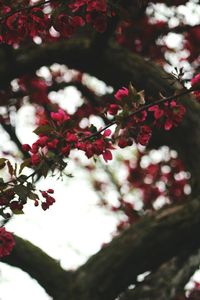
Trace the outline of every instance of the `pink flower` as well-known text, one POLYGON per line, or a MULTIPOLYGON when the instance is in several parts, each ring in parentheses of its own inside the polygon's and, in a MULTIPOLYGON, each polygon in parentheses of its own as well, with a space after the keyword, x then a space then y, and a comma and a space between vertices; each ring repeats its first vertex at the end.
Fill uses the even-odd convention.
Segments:
POLYGON ((31 149, 30 145, 26 144, 23 144, 22 146, 22 150, 25 151, 30 151, 31 149))
POLYGON ((101 33, 105 31, 107 26, 107 21, 105 16, 104 15, 100 15, 96 17, 93 22, 93 26, 95 30, 101 33))
POLYGON ((44 211, 48 209, 49 207, 48 203, 44 202, 41 204, 43 211, 44 209, 44 211))
POLYGON ((87 5, 87 11, 91 11, 95 10, 97 11, 106 12, 107 4, 106 6, 106 1, 104 0, 100 0, 96 1, 90 1, 87 5))
POLYGON ((140 128, 140 132, 137 139, 140 144, 144 146, 146 146, 148 143, 151 137, 152 133, 152 131, 150 127, 146 125, 144 125, 140 128))
POLYGON ((37 143, 37 145, 41 146, 39 147, 44 147, 46 144, 49 138, 47 136, 43 136, 39 138, 36 143, 37 143))
POLYGON ((127 97, 128 95, 128 89, 124 87, 123 87, 117 91, 114 96, 116 100, 120 100, 124 97, 127 97))
POLYGON ((167 119, 164 125, 164 129, 167 131, 171 129, 173 127, 173 123, 171 119, 167 119))
POLYGON ((18 202, 19 201, 12 201, 9 205, 11 210, 15 210, 22 211, 23 209, 23 204, 18 202))
POLYGON ((109 108, 108 109, 108 113, 111 115, 116 115, 118 112, 120 108, 117 104, 110 104, 109 108))
POLYGON ((197 88, 199 88, 200 90, 200 73, 196 75, 194 75, 196 76, 192 78, 191 83, 192 87, 197 88))
POLYGON ((46 191, 41 191, 42 196, 45 198, 45 202, 41 202, 43 203, 41 205, 43 210, 47 210, 51 205, 53 205, 54 202, 55 204, 55 198, 53 198, 53 197, 48 194, 50 194, 54 193, 54 190, 52 189, 48 189, 46 193, 46 191))
POLYGON ((39 201, 36 199, 34 202, 34 206, 37 207, 39 205, 39 201))
POLYGON ((70 143, 73 142, 77 142, 78 140, 77 136, 75 134, 68 132, 67 131, 66 137, 66 141, 70 143))
POLYGON ((66 146, 65 146, 61 149, 61 153, 66 156, 68 156, 70 152, 70 144, 66 144, 66 146))
POLYGON ((198 91, 194 91, 194 93, 196 100, 200 102, 200 92, 198 91))
POLYGON ((105 130, 103 134, 104 137, 107 137, 111 135, 112 133, 112 132, 109 128, 105 130))
POLYGON ((154 116, 155 120, 157 120, 161 118, 164 114, 164 110, 159 107, 158 105, 153 105, 155 106, 151 106, 148 110, 152 112, 154 112, 154 116))
POLYGON ((75 27, 70 24, 70 20, 68 15, 65 13, 62 13, 58 14, 55 20, 54 27, 63 37, 69 37, 74 33, 75 27))
POLYGON ((112 160, 112 154, 110 150, 104 150, 106 151, 102 154, 103 156, 103 160, 104 158, 105 162, 108 162, 108 160, 112 160))
POLYGON ((122 137, 122 136, 119 138, 118 145, 120 148, 124 148, 128 146, 130 146, 134 143, 133 142, 130 138, 122 137))
POLYGON ((78 16, 75 16, 71 18, 70 23, 74 28, 84 26, 85 22, 82 17, 78 16))
POLYGON ((39 145, 35 142, 36 143, 33 143, 31 150, 32 153, 36 154, 37 153, 39 149, 39 145))
POLYGON ((48 150, 49 149, 56 149, 59 142, 59 140, 57 139, 53 139, 53 140, 47 143, 48 150))
POLYGON ((15 244, 14 238, 10 232, 6 231, 4 227, 1 227, 0 230, 0 258, 6 256, 8 256, 12 250, 15 244))
POLYGON ((197 91, 194 91, 194 93, 196 100, 200 102, 200 73, 198 74, 191 80, 191 84, 193 88, 198 89, 197 91))
POLYGON ((78 10, 84 5, 85 5, 85 0, 75 0, 77 1, 72 1, 74 2, 68 5, 70 9, 71 7, 72 11, 72 12, 76 12, 78 10))
POLYGON ((55 122, 56 120, 59 125, 66 121, 70 119, 70 117, 64 110, 60 109, 59 108, 58 112, 51 112, 51 114, 50 114, 52 119, 53 119, 55 122))
POLYGON ((41 159, 40 155, 38 154, 33 154, 31 157, 31 161, 33 165, 38 165, 40 163, 41 159))

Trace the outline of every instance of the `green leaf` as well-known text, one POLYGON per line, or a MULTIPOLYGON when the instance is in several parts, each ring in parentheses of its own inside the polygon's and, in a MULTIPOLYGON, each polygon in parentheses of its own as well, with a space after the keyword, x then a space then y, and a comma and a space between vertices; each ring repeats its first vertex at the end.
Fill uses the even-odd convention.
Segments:
POLYGON ((14 169, 9 160, 8 159, 7 164, 8 170, 10 175, 13 176, 14 173, 14 169))
POLYGON ((26 175, 21 175, 18 177, 18 181, 21 183, 24 183, 26 181, 27 177, 26 175))
POLYGON ((39 198, 37 194, 32 192, 31 191, 28 195, 28 198, 32 200, 35 200, 39 198))
POLYGON ((114 139, 118 138, 121 128, 121 124, 118 124, 116 127, 113 137, 114 139))
POLYGON ((14 175, 17 176, 17 170, 18 166, 16 162, 15 164, 14 171, 14 175))
POLYGON ((21 210, 15 209, 11 211, 14 213, 12 214, 19 215, 23 214, 25 213, 21 210))
POLYGON ((3 190, 7 185, 4 181, 4 179, 2 178, 0 178, 0 189, 3 190))
POLYGON ((130 81, 128 89, 129 93, 127 94, 131 97, 134 97, 137 93, 137 91, 133 86, 131 82, 130 81))
POLYGON ((43 125, 38 127, 33 131, 33 132, 38 135, 42 133, 44 134, 45 133, 49 133, 50 132, 52 128, 48 125, 43 125))
POLYGON ((4 168, 5 166, 5 162, 8 160, 4 158, 0 158, 0 169, 4 168))
POLYGON ((137 93, 138 97, 138 104, 140 105, 144 105, 145 103, 145 99, 144 90, 140 91, 137 93))
POLYGON ((25 200, 27 200, 28 195, 30 191, 28 190, 26 186, 19 184, 20 185, 16 185, 14 188, 14 192, 18 195, 20 199, 25 200))
POLYGON ((92 133, 96 133, 97 132, 97 128, 92 124, 89 129, 90 129, 91 134, 92 133))
POLYGON ((49 166, 48 163, 43 162, 43 163, 40 169, 39 173, 43 176, 45 177, 43 178, 46 178, 48 174, 49 170, 49 166))
POLYGON ((22 162, 20 166, 19 173, 20 174, 25 167, 29 167, 30 165, 31 159, 29 158, 27 159, 26 159, 22 162))
POLYGON ((75 177, 71 174, 66 174, 66 176, 70 178, 74 178, 75 177))

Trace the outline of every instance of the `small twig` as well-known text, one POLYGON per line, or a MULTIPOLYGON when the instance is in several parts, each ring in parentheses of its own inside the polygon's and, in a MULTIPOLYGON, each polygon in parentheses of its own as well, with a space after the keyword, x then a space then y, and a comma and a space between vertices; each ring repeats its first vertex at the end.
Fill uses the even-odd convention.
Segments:
MULTIPOLYGON (((128 119, 141 112, 146 110, 151 107, 155 105, 158 105, 164 103, 164 102, 172 100, 190 93, 195 90, 191 88, 179 94, 170 96, 165 98, 160 99, 152 103, 150 103, 141 107, 137 110, 132 113, 126 117, 128 119)), ((82 139, 81 141, 84 141, 99 135, 100 133, 104 131, 111 126, 117 123, 117 120, 115 119, 109 123, 104 127, 98 131, 94 133, 89 136, 82 139)))
MULTIPOLYGON (((134 112, 127 116, 127 120, 128 119, 141 112, 146 110, 150 107, 161 104, 167 101, 171 101, 172 100, 190 93, 191 92, 195 90, 193 88, 186 90, 179 94, 173 95, 165 98, 159 99, 159 100, 152 103, 150 103, 146 105, 144 105, 134 112)), ((99 135, 100 133, 104 131, 111 126, 117 123, 117 120, 114 120, 101 129, 93 134, 82 139, 79 140, 82 141, 88 140, 99 135)), ((27 182, 27 180, 34 177, 42 167, 42 162, 41 164, 37 166, 35 170, 29 175, 26 177, 23 183, 26 182, 27 182)), ((13 180, 5 183, 5 184, 9 184, 13 183, 13 180)), ((18 176, 15 180, 15 181, 17 180, 18 182, 18 176)), ((51 158, 50 160, 52 160, 51 158)))

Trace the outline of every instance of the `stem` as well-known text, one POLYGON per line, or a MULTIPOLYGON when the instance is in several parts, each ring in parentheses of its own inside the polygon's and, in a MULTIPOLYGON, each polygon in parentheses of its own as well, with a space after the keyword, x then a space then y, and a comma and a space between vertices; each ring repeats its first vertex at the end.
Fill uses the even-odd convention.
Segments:
MULTIPOLYGON (((137 114, 148 109, 149 108, 155 105, 158 105, 164 103, 164 102, 172 100, 190 93, 195 90, 191 88, 179 94, 170 96, 165 98, 160 99, 152 103, 150 103, 141 107, 140 108, 129 115, 127 116, 127 120, 128 119, 137 114)), ((104 131, 111 126, 117 123, 117 120, 113 120, 104 127, 98 131, 83 139, 81 140, 84 141, 94 137, 98 135, 102 132, 104 131)))
MULTIPOLYGON (((144 105, 126 117, 128 119, 137 114, 148 109, 150 107, 161 104, 167 101, 169 101, 190 93, 191 92, 195 90, 192 88, 189 89, 179 94, 170 96, 165 98, 160 99, 152 103, 150 103, 146 105, 144 105)), ((101 129, 93 134, 80 140, 81 141, 89 140, 90 139, 94 137, 99 135, 100 133, 104 131, 111 126, 117 123, 117 120, 114 120, 101 129)), ((27 179, 33 178, 38 172, 42 167, 42 162, 41 164, 37 166, 35 170, 29 175, 26 178, 22 184, 23 184, 29 180, 27 179)), ((13 183, 13 180, 6 182, 7 185, 13 183)), ((15 181, 17 180, 18 182, 18 176, 15 180, 15 181)))

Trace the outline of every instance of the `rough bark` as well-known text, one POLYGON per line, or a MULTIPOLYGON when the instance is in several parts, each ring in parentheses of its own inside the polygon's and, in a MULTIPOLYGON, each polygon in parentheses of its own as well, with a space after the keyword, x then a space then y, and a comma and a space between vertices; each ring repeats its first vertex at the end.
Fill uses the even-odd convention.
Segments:
POLYGON ((181 254, 182 251, 192 251, 200 246, 200 239, 198 235, 200 223, 199 215, 200 209, 199 199, 186 205, 179 206, 165 210, 154 215, 145 217, 137 224, 133 226, 126 231, 119 237, 113 240, 109 246, 104 248, 77 271, 76 279, 74 283, 76 292, 76 296, 73 300, 80 299, 87 300, 91 299, 95 300, 106 299, 104 300, 114 299, 130 284, 136 282, 137 275, 147 271, 155 270, 160 265, 174 256, 181 254))
POLYGON ((119 297, 119 300, 147 300, 151 299, 168 300, 173 300, 177 299, 177 295, 183 295, 183 288, 197 269, 200 263, 200 250, 196 252, 188 258, 188 253, 185 254, 179 257, 175 257, 160 266, 159 269, 147 276, 142 282, 138 282, 136 286, 129 289, 119 297))
POLYGON ((40 282, 50 295, 56 295, 53 299, 60 300, 66 299, 77 300, 113 300, 131 284, 136 283, 138 274, 148 271, 155 271, 159 266, 175 256, 178 256, 184 253, 191 253, 200 247, 200 238, 199 234, 200 226, 200 198, 182 205, 171 207, 143 218, 139 222, 128 229, 98 253, 92 257, 70 277, 68 274, 61 270, 59 266, 44 254, 38 256, 38 251, 41 254, 40 250, 26 243, 21 240, 17 240, 17 245, 11 256, 7 258, 6 262, 24 269, 40 282))
POLYGON ((49 256, 39 248, 35 246, 26 240, 25 240, 16 236, 15 237, 16 244, 11 255, 3 259, 2 262, 8 263, 8 264, 19 268, 26 272, 32 277, 36 279, 41 286, 43 286, 47 293, 53 297, 53 299, 58 299, 60 300, 67 299, 68 292, 68 283, 71 277, 71 273, 63 270, 60 266, 59 262, 55 260, 49 256))

